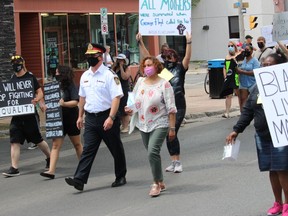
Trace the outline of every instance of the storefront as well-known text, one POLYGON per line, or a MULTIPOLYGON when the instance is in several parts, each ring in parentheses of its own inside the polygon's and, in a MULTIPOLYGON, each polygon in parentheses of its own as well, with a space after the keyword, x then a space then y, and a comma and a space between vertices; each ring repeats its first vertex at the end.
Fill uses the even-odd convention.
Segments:
MULTIPOLYGON (((132 0, 125 0, 125 3, 115 0, 99 0, 95 1, 85 0, 80 1, 70 0, 51 0, 47 1, 29 0, 14 0, 14 11, 16 44, 16 51, 25 57, 27 68, 44 81, 49 75, 53 74, 57 65, 60 64, 70 65, 75 70, 76 78, 76 83, 87 66, 85 57, 86 43, 91 42, 98 43, 103 45, 104 42, 111 47, 111 55, 114 56, 121 52, 127 55, 131 63, 139 63, 139 52, 135 36, 138 31, 138 1, 132 0), (107 8, 108 14, 108 34, 103 41, 101 30, 100 8, 107 8)), ((155 55, 159 52, 159 44, 158 37, 151 37, 145 41, 151 53, 155 55)))

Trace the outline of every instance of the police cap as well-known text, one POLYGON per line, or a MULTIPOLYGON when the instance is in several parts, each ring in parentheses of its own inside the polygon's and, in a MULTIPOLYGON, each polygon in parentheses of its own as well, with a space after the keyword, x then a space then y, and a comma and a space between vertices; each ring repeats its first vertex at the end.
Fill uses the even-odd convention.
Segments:
POLYGON ((93 43, 89 43, 87 49, 86 53, 85 54, 87 55, 101 53, 105 53, 106 51, 105 47, 104 47, 101 45, 93 43))

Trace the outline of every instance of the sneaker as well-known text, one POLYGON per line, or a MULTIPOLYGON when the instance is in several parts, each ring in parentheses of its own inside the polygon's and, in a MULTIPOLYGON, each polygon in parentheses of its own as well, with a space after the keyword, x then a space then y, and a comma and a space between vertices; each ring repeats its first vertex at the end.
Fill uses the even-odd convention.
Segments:
POLYGON ((45 161, 46 159, 46 165, 45 169, 49 169, 50 167, 50 158, 46 158, 45 161))
POLYGON ((159 184, 160 188, 160 192, 166 191, 166 185, 162 182, 160 183, 159 184))
POLYGON ((177 161, 172 161, 171 165, 166 168, 165 171, 168 172, 174 172, 175 166, 175 162, 177 161))
POLYGON ((181 123, 180 127, 182 127, 186 124, 186 120, 185 117, 181 123))
POLYGON ((288 216, 288 204, 283 204, 282 215, 283 216, 288 216))
MULTIPOLYGON (((267 215, 271 216, 276 215, 277 215, 281 214, 283 206, 283 205, 277 202, 274 202, 273 208, 272 206, 267 212, 267 215)), ((288 216, 288 204, 286 204, 287 206, 286 205, 287 215, 285 216, 288 216)))
POLYGON ((29 150, 33 150, 39 147, 35 144, 33 142, 28 148, 29 150))
POLYGON ((229 114, 225 113, 221 116, 224 118, 230 118, 229 114))
POLYGON ((175 164, 174 173, 181 173, 183 170, 182 165, 180 161, 175 161, 175 164))
POLYGON ((10 177, 19 176, 20 174, 19 170, 14 168, 14 167, 11 166, 7 172, 1 173, 5 176, 10 177))
POLYGON ((122 128, 121 131, 121 133, 128 133, 129 131, 129 129, 127 128, 122 128))
POLYGON ((159 185, 154 183, 154 184, 151 185, 151 189, 149 193, 150 196, 152 197, 156 197, 160 195, 160 193, 161 189, 159 185))

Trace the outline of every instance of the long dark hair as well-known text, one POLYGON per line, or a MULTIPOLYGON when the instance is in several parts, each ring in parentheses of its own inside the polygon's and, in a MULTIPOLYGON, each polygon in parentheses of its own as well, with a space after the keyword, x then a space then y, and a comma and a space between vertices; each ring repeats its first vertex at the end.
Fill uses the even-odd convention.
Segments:
POLYGON ((63 90, 67 89, 70 85, 72 83, 74 83, 74 73, 71 67, 62 65, 58 65, 58 70, 60 77, 61 75, 61 79, 60 82, 61 80, 60 88, 63 90))

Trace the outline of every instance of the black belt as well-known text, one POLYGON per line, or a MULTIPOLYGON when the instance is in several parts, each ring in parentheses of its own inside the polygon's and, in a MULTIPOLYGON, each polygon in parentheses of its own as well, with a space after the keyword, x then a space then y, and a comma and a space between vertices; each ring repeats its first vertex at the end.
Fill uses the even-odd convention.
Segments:
POLYGON ((96 113, 90 113, 86 111, 85 112, 86 115, 92 115, 96 117, 99 117, 105 115, 109 115, 110 111, 110 109, 96 113))

